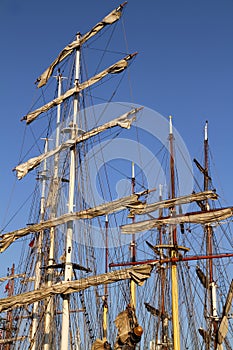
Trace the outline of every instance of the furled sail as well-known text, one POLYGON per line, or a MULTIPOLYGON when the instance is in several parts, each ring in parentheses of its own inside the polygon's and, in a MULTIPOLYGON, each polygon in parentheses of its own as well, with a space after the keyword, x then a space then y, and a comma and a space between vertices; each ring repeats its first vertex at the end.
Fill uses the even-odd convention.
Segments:
POLYGON ((130 234, 144 231, 167 224, 174 225, 183 223, 206 224, 223 220, 233 216, 233 207, 225 208, 216 209, 204 212, 195 212, 184 214, 174 216, 170 216, 148 220, 138 222, 121 226, 121 232, 125 234, 130 234))
POLYGON ((135 349, 135 345, 140 342, 142 333, 143 333, 143 330, 141 326, 139 326, 135 312, 134 308, 130 306, 129 304, 125 310, 119 313, 114 322, 118 330, 118 334, 114 346, 114 350, 125 349, 135 349))
POLYGON ((230 310, 232 305, 233 295, 233 281, 232 279, 230 286, 226 299, 226 300, 223 311, 222 318, 222 319, 219 326, 216 337, 217 339, 217 350, 221 350, 222 348, 222 344, 224 341, 228 332, 228 319, 230 310))
POLYGON ((10 343, 12 344, 14 342, 23 340, 27 338, 26 336, 22 336, 20 337, 12 338, 4 339, 0 339, 0 345, 4 344, 8 344, 10 343))
POLYGON ((59 105, 65 101, 67 99, 77 93, 85 89, 86 88, 91 86, 99 81, 109 74, 116 74, 121 72, 125 69, 126 69, 128 65, 128 61, 134 57, 136 53, 132 54, 130 54, 126 56, 122 59, 116 63, 104 70, 88 80, 84 82, 79 84, 77 81, 76 84, 72 89, 68 90, 62 95, 61 96, 56 98, 43 106, 29 113, 20 120, 26 120, 26 123, 29 124, 34 120, 41 114, 47 111, 55 106, 59 105))
POLYGON ((106 16, 102 21, 98 23, 88 32, 68 45, 62 50, 58 56, 52 63, 37 80, 38 82, 38 87, 41 87, 46 84, 48 80, 52 74, 55 67, 55 66, 61 62, 75 50, 77 49, 88 40, 94 36, 104 28, 105 26, 110 25, 114 23, 121 18, 122 10, 124 5, 125 4, 121 5, 106 16))
POLYGON ((196 273, 200 281, 205 288, 209 288, 209 280, 207 276, 207 274, 206 276, 198 265, 196 267, 196 273))
POLYGON ((123 280, 130 279, 134 280, 134 282, 141 286, 148 277, 149 279, 153 266, 146 264, 144 265, 138 266, 115 271, 99 275, 92 276, 78 280, 77 280, 55 284, 50 287, 45 287, 42 289, 35 290, 6 298, 0 299, 0 312, 8 310, 16 307, 20 307, 27 304, 31 304, 36 302, 47 298, 54 295, 61 294, 66 295, 86 289, 90 287, 105 284, 109 284, 123 280))
POLYGON ((21 274, 10 275, 5 277, 0 278, 0 283, 5 281, 17 278, 25 277, 25 273, 21 273, 21 274))
POLYGON ((190 203, 196 201, 201 201, 209 199, 214 200, 216 200, 218 197, 216 193, 212 191, 204 191, 206 192, 201 192, 192 194, 190 195, 179 197, 174 198, 157 202, 156 203, 148 204, 145 205, 145 208, 139 209, 138 208, 134 209, 134 208, 130 210, 130 214, 132 215, 139 214, 147 214, 159 209, 163 208, 168 208, 172 207, 176 205, 180 205, 190 203))
POLYGON ((91 350, 111 350, 111 346, 106 340, 96 339, 94 343, 92 345, 91 350))
POLYGON ((114 201, 105 203, 95 207, 84 210, 78 212, 65 214, 57 218, 52 219, 28 226, 28 227, 20 229, 1 235, 0 244, 0 251, 1 253, 7 249, 14 241, 31 233, 33 233, 59 225, 67 223, 68 221, 82 219, 90 219, 125 209, 125 208, 129 208, 132 206, 141 206, 143 205, 141 201, 139 201, 139 197, 147 193, 147 191, 143 191, 126 197, 123 197, 114 201))
POLYGON ((13 169, 16 170, 18 179, 22 179, 28 172, 38 166, 41 162, 50 157, 77 144, 86 140, 110 128, 118 126, 124 128, 129 129, 132 123, 135 119, 135 116, 129 119, 128 117, 136 113, 143 108, 135 108, 119 117, 113 120, 91 130, 86 132, 79 136, 74 139, 70 139, 66 141, 62 144, 56 148, 41 155, 30 159, 27 162, 20 164, 13 169))

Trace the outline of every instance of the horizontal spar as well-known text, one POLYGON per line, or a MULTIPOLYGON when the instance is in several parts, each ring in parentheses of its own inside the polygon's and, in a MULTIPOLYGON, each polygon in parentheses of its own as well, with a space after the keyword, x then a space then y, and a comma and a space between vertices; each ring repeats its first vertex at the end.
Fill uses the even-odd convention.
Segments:
POLYGON ((90 287, 99 285, 104 284, 109 284, 127 279, 131 279, 139 285, 143 285, 144 281, 149 278, 153 268, 153 265, 147 265, 128 268, 94 276, 92 276, 78 280, 77 280, 55 284, 50 287, 46 287, 42 289, 35 290, 6 298, 0 299, 0 312, 25 305, 34 303, 38 301, 43 300, 53 295, 61 294, 66 295, 86 289, 90 287))
POLYGON ((68 213, 56 218, 44 221, 13 231, 4 234, 0 236, 0 253, 4 252, 14 241, 32 233, 36 233, 49 228, 64 224, 70 221, 78 220, 83 219, 90 219, 94 218, 98 216, 106 215, 112 213, 131 207, 141 206, 144 204, 138 198, 148 193, 148 191, 144 191, 142 192, 136 193, 129 196, 123 197, 114 201, 104 203, 95 207, 84 210, 77 212, 72 213, 68 213))
POLYGON ((226 258, 233 257, 233 254, 229 253, 224 253, 226 254, 206 255, 201 255, 185 257, 180 256, 175 258, 154 259, 146 260, 143 261, 129 262, 113 263, 109 264, 110 269, 111 268, 115 267, 128 266, 140 265, 149 264, 161 264, 173 262, 193 261, 212 259, 226 258))
POLYGON ((43 106, 31 112, 24 116, 21 120, 26 120, 26 123, 29 124, 33 121, 41 114, 46 112, 52 108, 58 105, 59 105, 72 96, 76 94, 98 82, 103 79, 103 78, 109 74, 116 74, 120 73, 125 70, 128 66, 128 61, 132 59, 137 53, 133 53, 126 56, 125 57, 109 67, 96 75, 92 77, 88 80, 81 83, 76 82, 76 84, 74 88, 68 90, 62 95, 49 102, 43 106))
POLYGON ((151 229, 160 227, 163 225, 175 225, 185 223, 201 224, 203 225, 212 223, 227 219, 233 215, 233 207, 226 208, 222 208, 214 209, 209 211, 201 212, 192 212, 184 214, 164 217, 147 220, 135 222, 135 223, 124 225, 121 226, 121 232, 125 234, 129 234, 146 231, 151 229))
POLYGON ((131 125, 136 118, 135 116, 128 118, 133 115, 134 115, 142 109, 142 107, 138 108, 135 108, 117 118, 114 119, 104 124, 92 129, 73 139, 69 139, 54 149, 47 152, 36 157, 34 157, 25 162, 18 165, 12 170, 16 171, 18 179, 22 179, 27 173, 35 168, 39 165, 46 159, 55 155, 80 143, 85 141, 98 134, 110 128, 113 128, 117 126, 122 128, 129 129, 131 125))
POLYGON ((122 10, 124 6, 127 3, 122 3, 119 7, 115 9, 94 26, 90 31, 78 38, 68 45, 60 52, 58 56, 51 64, 41 75, 37 80, 38 84, 38 88, 39 88, 45 85, 51 76, 53 72, 55 67, 73 52, 76 50, 88 40, 94 36, 102 30, 105 26, 110 25, 114 23, 119 20, 122 14, 122 10))

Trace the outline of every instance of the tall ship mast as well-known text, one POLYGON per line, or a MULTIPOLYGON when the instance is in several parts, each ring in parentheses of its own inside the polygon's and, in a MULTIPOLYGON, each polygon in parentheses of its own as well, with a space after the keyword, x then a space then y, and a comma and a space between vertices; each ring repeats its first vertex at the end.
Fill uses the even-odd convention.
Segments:
POLYGON ((20 118, 29 130, 33 129, 34 144, 14 169, 19 184, 32 176, 36 179, 31 209, 23 227, 9 231, 5 228, 0 237, 0 253, 17 244, 21 247, 20 258, 0 280, 6 292, 0 299, 0 350, 23 349, 38 350, 120 350, 186 350, 228 350, 233 349, 233 281, 232 264, 233 254, 232 225, 233 207, 222 207, 211 170, 208 122, 204 125, 203 162, 196 159, 192 160, 175 126, 175 118, 162 116, 158 113, 133 102, 118 102, 118 91, 131 84, 129 72, 137 63, 137 52, 119 49, 111 40, 116 38, 127 4, 122 3, 85 33, 77 32, 71 42, 54 59, 36 81, 39 98, 32 109, 20 118), (157 142, 153 137, 153 130, 156 130, 157 142), (141 139, 147 143, 147 150, 142 144, 141 139))

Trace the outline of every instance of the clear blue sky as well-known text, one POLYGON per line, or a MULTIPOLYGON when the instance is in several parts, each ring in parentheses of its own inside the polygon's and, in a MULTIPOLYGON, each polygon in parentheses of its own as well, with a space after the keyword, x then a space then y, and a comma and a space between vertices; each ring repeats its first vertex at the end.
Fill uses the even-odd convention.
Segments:
MULTIPOLYGON (((209 120, 210 134, 210 146, 214 158, 217 175, 216 184, 221 184, 228 205, 233 203, 233 187, 232 183, 233 115, 233 0, 148 0, 144 1, 129 0, 124 13, 124 20, 129 50, 140 52, 132 69, 133 94, 135 102, 153 109, 165 116, 173 115, 175 125, 182 136, 193 158, 201 154, 204 121, 209 120)), ((0 184, 1 192, 0 219, 1 228, 16 209, 15 200, 9 201, 15 181, 15 176, 11 170, 18 162, 24 127, 19 119, 29 110, 33 97, 34 81, 64 46, 72 40, 77 31, 85 32, 121 2, 113 0, 90 0, 80 1, 42 0, 38 1, 26 0, 0 0, 0 21, 1 43, 0 69, 1 133, 0 184), (11 208, 6 211, 9 202, 11 208)), ((25 216, 18 219, 22 227, 25 222, 25 216)), ((23 190, 25 183, 17 183, 23 190)))

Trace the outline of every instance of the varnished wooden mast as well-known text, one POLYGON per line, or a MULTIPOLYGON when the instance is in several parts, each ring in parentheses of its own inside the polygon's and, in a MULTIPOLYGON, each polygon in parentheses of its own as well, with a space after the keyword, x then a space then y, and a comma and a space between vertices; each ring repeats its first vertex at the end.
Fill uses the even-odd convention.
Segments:
MULTIPOLYGON (((103 311, 103 338, 106 342, 107 340, 108 320, 108 286, 109 285, 105 284, 104 288, 104 292, 103 311)), ((108 271, 108 260, 109 256, 108 245, 108 215, 106 215, 105 222, 105 273, 109 272, 108 271)))
MULTIPOLYGON (((173 350, 180 350, 180 339, 179 318, 178 295, 178 285, 177 270, 177 266, 176 262, 172 262, 171 265, 172 290, 172 311, 173 333, 173 350)), ((170 130, 169 134, 170 154, 170 167, 171 189, 171 198, 175 198, 175 177, 174 154, 174 147, 173 143, 174 139, 172 125, 172 118, 170 115, 170 130)), ((174 248, 178 246, 177 241, 177 232, 176 225, 171 225, 171 235, 173 248, 171 250, 171 258, 177 258, 177 250, 174 248)), ((171 214, 175 216, 175 206, 171 210, 171 214)))
MULTIPOLYGON (((212 332, 212 330, 216 333, 218 325, 216 321, 217 313, 216 289, 216 284, 214 280, 213 273, 213 260, 208 258, 207 263, 207 270, 209 285, 207 286, 208 290, 208 294, 209 316, 209 320, 208 320, 210 335, 212 332)), ((204 186, 204 190, 209 190, 209 156, 208 151, 209 153, 208 136, 208 122, 206 121, 204 132, 204 186)), ((206 241, 206 252, 207 256, 213 256, 213 230, 211 224, 205 225, 206 241)), ((208 200, 206 200, 205 205, 205 210, 210 210, 208 200)), ((211 345, 209 341, 206 344, 206 349, 209 350, 211 345)), ((217 344, 215 344, 216 349, 217 344)))
MULTIPOLYGON (((165 267, 161 264, 159 269, 161 282, 161 288, 160 292, 161 296, 161 303, 160 307, 162 326, 162 348, 163 350, 167 350, 168 349, 167 344, 168 346, 168 320, 167 313, 165 307, 165 290, 166 276, 165 267)), ((159 229, 159 238, 160 244, 162 247, 163 243, 163 228, 162 225, 159 229)), ((159 188, 159 201, 162 201, 163 196, 162 195, 162 185, 160 185, 159 188)), ((163 250, 161 247, 160 252, 160 259, 162 262, 163 256, 163 250)), ((163 209, 159 209, 159 217, 163 217, 163 209)))
MULTIPOLYGON (((136 285, 134 281, 132 280, 130 280, 130 303, 133 308, 136 309, 136 285)), ((130 246, 131 257, 131 261, 134 262, 136 261, 136 249, 135 234, 132 234, 132 238, 130 246)), ((135 192, 135 166, 133 161, 132 164, 132 173, 131 180, 132 190, 132 194, 136 193, 135 192)), ((135 217, 133 215, 132 220, 133 223, 135 221, 135 217)))
MULTIPOLYGON (((6 332, 6 339, 10 339, 12 337, 13 325, 13 321, 12 312, 11 310, 7 312, 6 332)), ((9 297, 14 295, 14 279, 12 279, 8 281, 8 285, 7 294, 9 297)), ((15 269, 15 265, 13 264, 11 269, 10 270, 10 276, 14 276, 15 269)), ((6 350, 10 350, 11 345, 9 344, 11 343, 7 343, 4 348, 6 350)))

